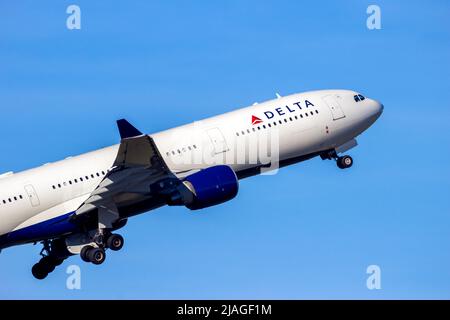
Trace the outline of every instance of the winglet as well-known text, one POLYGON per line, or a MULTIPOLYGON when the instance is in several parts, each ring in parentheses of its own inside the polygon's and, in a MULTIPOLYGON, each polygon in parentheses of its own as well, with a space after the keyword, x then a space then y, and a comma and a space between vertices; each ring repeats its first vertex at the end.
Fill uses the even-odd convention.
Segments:
POLYGON ((124 119, 119 119, 121 120, 117 120, 117 123, 120 135, 122 139, 134 137, 142 135, 143 134, 126 120, 124 119))

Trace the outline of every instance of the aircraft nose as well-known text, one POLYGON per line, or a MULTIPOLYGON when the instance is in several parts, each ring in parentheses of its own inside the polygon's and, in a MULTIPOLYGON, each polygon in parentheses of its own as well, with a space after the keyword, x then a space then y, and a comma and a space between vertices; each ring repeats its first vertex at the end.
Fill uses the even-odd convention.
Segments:
POLYGON ((382 113, 384 109, 384 105, 382 103, 378 102, 379 106, 379 114, 381 114, 382 113))
POLYGON ((381 115, 384 109, 384 105, 380 102, 376 100, 374 100, 375 104, 375 112, 378 118, 381 115))

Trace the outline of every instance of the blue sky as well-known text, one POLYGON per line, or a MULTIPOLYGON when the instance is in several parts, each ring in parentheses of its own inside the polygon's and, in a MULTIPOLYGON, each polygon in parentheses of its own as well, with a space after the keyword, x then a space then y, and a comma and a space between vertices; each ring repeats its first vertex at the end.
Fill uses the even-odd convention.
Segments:
POLYGON ((298 1, 62 1, 5 1, 0 4, 0 107, 3 120, 0 129, 2 152, 0 171, 18 171, 119 142, 114 120, 124 117, 146 133, 154 132, 273 98, 276 91, 283 95, 315 89, 338 88, 354 89, 383 102, 386 108, 380 120, 359 139, 359 146, 350 152, 356 162, 351 170, 340 171, 333 162, 316 159, 283 169, 275 176, 260 176, 242 181, 239 196, 231 202, 194 214, 183 208, 165 208, 133 218, 122 231, 127 245, 122 251, 109 254, 106 263, 100 266, 82 264, 78 257, 70 258, 43 282, 32 279, 30 268, 38 259, 39 247, 30 245, 7 249, 0 254, 0 298, 5 299, 90 299, 107 298, 146 299, 253 298, 276 299, 347 298, 450 298, 450 136, 448 132, 450 117, 450 2, 436 1, 314 1, 302 4, 298 1), (65 269, 73 263, 82 267, 82 290, 67 290, 65 269), (79 4, 82 14, 82 30, 66 29, 66 7, 71 4, 79 4), (379 4, 382 14, 382 30, 366 29, 366 7, 371 4, 379 4), (380 265, 382 290, 367 290, 366 267, 373 264, 380 265))

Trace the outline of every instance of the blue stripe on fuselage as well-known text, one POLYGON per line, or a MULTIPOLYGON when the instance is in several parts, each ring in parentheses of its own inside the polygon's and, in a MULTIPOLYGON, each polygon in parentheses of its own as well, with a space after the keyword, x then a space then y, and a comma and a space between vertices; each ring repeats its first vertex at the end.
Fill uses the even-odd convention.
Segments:
POLYGON ((68 233, 78 231, 78 226, 74 223, 70 221, 70 217, 76 212, 71 212, 45 221, 43 221, 38 223, 0 236, 0 248, 5 248, 17 244, 24 243, 46 239, 50 239, 68 233))

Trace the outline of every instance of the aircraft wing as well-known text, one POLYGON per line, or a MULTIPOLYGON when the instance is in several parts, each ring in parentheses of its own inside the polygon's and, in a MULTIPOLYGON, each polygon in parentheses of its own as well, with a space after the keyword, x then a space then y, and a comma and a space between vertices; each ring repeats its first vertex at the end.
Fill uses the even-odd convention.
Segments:
POLYGON ((153 140, 150 136, 143 134, 127 121, 123 119, 117 121, 118 126, 121 137, 121 141, 115 161, 112 168, 91 194, 89 198, 79 207, 73 219, 98 211, 99 215, 99 221, 102 220, 105 227, 111 227, 111 224, 119 219, 118 206, 120 204, 132 203, 134 199, 144 196, 148 196, 151 202, 152 197, 157 202, 164 200, 168 200, 182 183, 170 170, 165 163, 156 146, 153 140))

